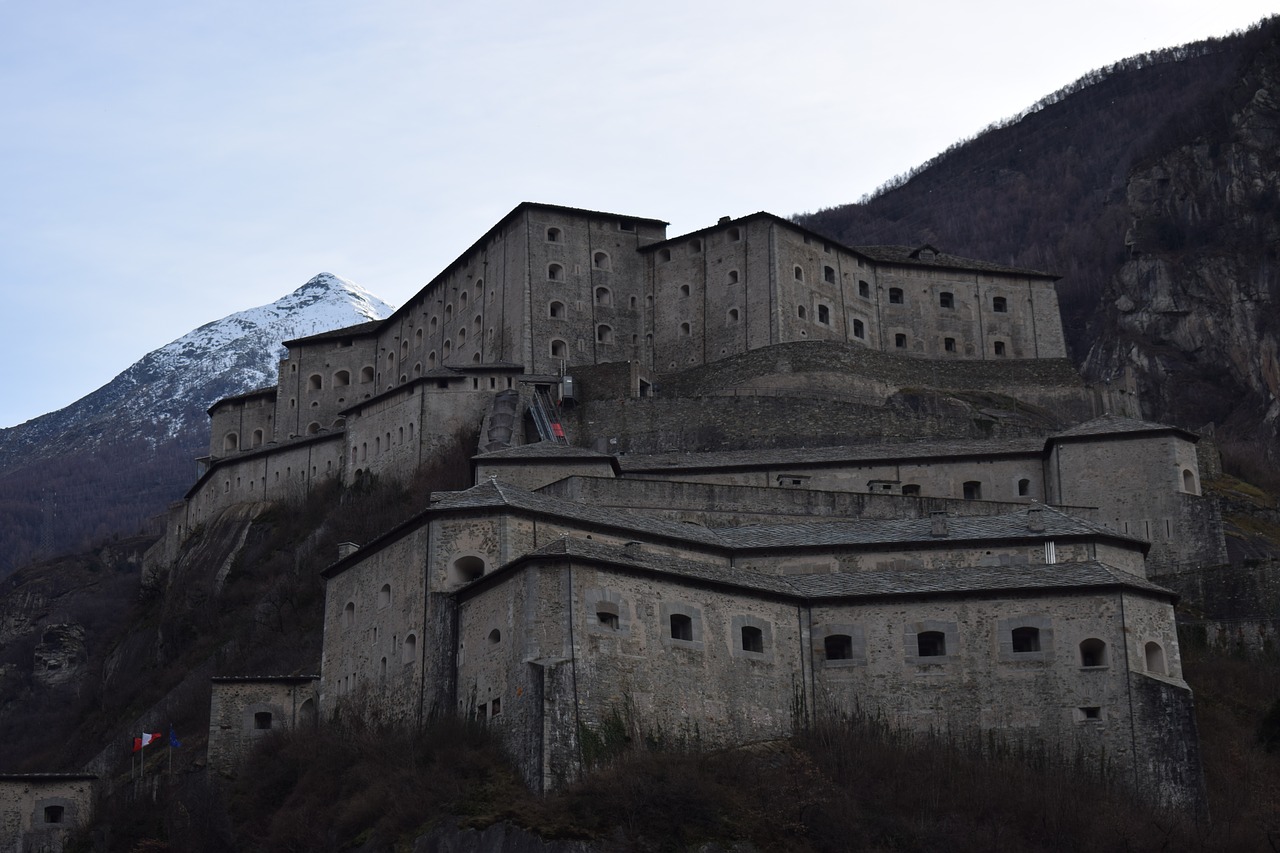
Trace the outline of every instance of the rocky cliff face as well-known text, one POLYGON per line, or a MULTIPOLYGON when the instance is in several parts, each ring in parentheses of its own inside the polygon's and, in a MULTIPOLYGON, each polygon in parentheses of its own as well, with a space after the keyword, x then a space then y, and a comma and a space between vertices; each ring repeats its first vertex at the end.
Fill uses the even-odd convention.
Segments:
POLYGON ((1113 277, 1094 328, 1095 340, 1084 361, 1084 371, 1091 377, 1133 382, 1151 413, 1194 428, 1216 424, 1226 454, 1264 460, 1273 471, 1280 470, 1280 319, 1275 312, 1280 299, 1280 35, 1275 35, 1253 56, 1204 131, 1135 166, 1126 185, 1130 224, 1126 238, 1129 256, 1113 277))

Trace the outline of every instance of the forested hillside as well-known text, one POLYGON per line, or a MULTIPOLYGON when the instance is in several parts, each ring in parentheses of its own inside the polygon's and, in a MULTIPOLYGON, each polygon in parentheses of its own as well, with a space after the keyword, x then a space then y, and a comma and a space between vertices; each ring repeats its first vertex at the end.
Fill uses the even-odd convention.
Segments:
POLYGON ((1280 162, 1277 60, 1280 55, 1280 21, 1273 19, 1246 33, 1131 58, 1087 76, 1048 97, 1024 114, 954 147, 860 202, 797 217, 802 223, 849 245, 930 243, 947 252, 1057 272, 1067 338, 1074 358, 1093 381, 1128 381, 1140 391, 1152 417, 1199 429, 1213 422, 1231 463, 1265 458, 1272 476, 1280 467, 1275 451, 1280 383, 1274 303, 1280 292, 1280 162))

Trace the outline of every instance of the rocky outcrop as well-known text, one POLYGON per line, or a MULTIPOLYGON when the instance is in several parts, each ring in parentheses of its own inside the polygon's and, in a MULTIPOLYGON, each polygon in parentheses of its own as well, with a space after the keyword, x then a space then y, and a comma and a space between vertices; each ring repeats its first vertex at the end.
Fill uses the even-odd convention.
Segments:
POLYGON ((1133 382, 1149 414, 1194 428, 1213 423, 1227 455, 1255 454, 1272 472, 1280 471, 1280 317, 1275 313, 1280 296, 1280 36, 1273 27, 1272 38, 1253 54, 1226 101, 1208 108, 1222 110, 1221 118, 1209 117, 1206 130, 1135 166, 1128 179, 1127 200, 1131 221, 1125 241, 1129 256, 1112 280, 1095 341, 1085 360, 1084 371, 1093 380, 1133 382))

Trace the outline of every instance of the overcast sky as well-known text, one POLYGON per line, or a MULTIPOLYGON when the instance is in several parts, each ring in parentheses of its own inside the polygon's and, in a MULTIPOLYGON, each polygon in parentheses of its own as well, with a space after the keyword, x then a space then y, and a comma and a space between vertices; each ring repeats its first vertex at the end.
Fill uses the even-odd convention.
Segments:
POLYGON ((340 274, 398 306, 519 201, 531 200, 669 220, 671 236, 759 209, 785 215, 845 203, 1091 70, 1133 54, 1241 29, 1276 11, 1274 1, 1125 0, 918 2, 700 0, 436 3, 389 0, 172 2, 0 0, 0 284, 1 428, 65 406, 108 381, 148 352, 211 320, 277 299, 322 270, 340 274))

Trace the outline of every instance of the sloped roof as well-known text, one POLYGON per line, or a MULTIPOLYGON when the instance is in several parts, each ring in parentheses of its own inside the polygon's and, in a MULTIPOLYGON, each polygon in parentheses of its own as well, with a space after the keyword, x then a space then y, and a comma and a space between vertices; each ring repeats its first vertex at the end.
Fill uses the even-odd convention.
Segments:
POLYGON ((373 320, 367 322, 281 342, 289 348, 296 344, 313 343, 333 339, 339 339, 349 337, 354 337, 375 332, 382 324, 384 320, 373 320))
POLYGON ((957 269, 982 272, 990 272, 1021 275, 1031 277, 1057 280, 1059 276, 1028 268, 1013 267, 980 260, 956 256, 936 250, 932 246, 916 247, 893 245, 853 246, 853 249, 877 262, 922 267, 957 269), (935 254, 931 257, 922 257, 921 248, 932 248, 935 254))
POLYGON ((1095 561, 1026 566, 960 567, 899 571, 866 571, 780 576, 705 562, 682 559, 654 553, 641 547, 607 545, 574 537, 564 537, 517 559, 471 584, 472 588, 488 584, 495 577, 525 562, 569 557, 712 584, 731 586, 750 591, 804 600, 846 599, 1090 589, 1123 587, 1176 599, 1174 592, 1139 577, 1095 561))
POLYGON ((585 448, 559 444, 546 441, 539 441, 533 443, 477 454, 471 458, 476 461, 508 460, 580 459, 584 458, 595 459, 612 463, 614 456, 585 448))
POLYGON ((853 545, 903 544, 941 542, 954 543, 973 540, 1057 539, 1084 536, 1105 537, 1148 548, 1147 542, 1115 532, 1099 524, 1076 517, 1052 507, 1041 507, 1044 530, 1031 530, 1029 526, 1030 507, 1010 514, 986 516, 948 517, 946 535, 933 535, 931 517, 904 519, 855 519, 715 529, 722 542, 736 550, 815 547, 853 545))
POLYGON ((1193 441, 1198 441, 1198 435, 1171 425, 1136 419, 1106 413, 1098 417, 1057 433, 1050 437, 1051 442, 1057 440, 1132 433, 1171 432, 1177 433, 1193 441))

